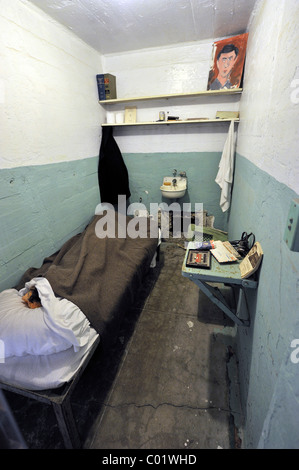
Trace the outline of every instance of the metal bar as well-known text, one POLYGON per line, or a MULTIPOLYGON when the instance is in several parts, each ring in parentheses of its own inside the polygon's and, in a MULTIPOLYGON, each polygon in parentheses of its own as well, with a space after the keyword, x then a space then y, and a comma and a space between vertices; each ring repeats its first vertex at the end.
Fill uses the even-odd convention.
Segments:
POLYGON ((70 402, 70 398, 73 390, 94 353, 100 341, 100 337, 97 337, 81 365, 71 381, 58 389, 52 389, 41 391, 33 391, 1 381, 0 384, 0 389, 15 393, 40 402, 52 405, 58 422, 59 428, 67 448, 80 448, 80 440, 72 412, 70 402))
MULTIPOLYGON (((216 305, 230 318, 237 324, 243 326, 247 326, 249 325, 249 321, 240 319, 232 310, 227 304, 224 300, 219 299, 217 295, 216 296, 216 291, 213 287, 198 279, 192 278, 193 282, 202 290, 212 302, 216 305)), ((239 300, 238 302, 238 306, 240 306, 239 300)))
POLYGON ((65 447, 68 449, 79 449, 81 446, 80 438, 77 429, 75 421, 73 415, 69 399, 65 399, 62 404, 52 403, 53 407, 58 423, 61 434, 63 438, 65 447))

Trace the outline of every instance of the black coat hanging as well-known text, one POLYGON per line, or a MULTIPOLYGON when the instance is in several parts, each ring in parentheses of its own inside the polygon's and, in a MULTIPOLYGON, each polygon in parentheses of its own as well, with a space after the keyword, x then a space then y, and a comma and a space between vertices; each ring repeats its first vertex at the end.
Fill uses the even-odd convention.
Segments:
POLYGON ((127 200, 130 197, 131 193, 130 194, 128 171, 119 148, 113 136, 113 130, 111 126, 102 128, 102 139, 100 148, 98 170, 98 177, 101 200, 102 203, 109 203, 114 205, 118 203, 118 195, 125 195, 127 200))

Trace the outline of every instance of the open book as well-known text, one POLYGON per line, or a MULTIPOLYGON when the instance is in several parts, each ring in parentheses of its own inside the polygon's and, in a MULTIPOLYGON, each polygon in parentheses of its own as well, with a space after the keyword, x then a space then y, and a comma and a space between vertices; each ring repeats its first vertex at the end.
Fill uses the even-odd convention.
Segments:
POLYGON ((259 267, 262 260, 263 254, 262 248, 259 242, 256 242, 250 250, 249 252, 244 259, 240 264, 241 279, 242 278, 247 278, 253 274, 259 267))

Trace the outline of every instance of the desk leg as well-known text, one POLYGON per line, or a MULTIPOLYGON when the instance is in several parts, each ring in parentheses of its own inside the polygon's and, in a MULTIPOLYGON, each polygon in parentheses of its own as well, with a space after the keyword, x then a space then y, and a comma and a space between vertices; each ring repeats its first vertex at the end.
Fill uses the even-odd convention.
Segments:
POLYGON ((212 302, 216 305, 229 317, 238 325, 245 326, 249 326, 249 320, 242 320, 235 314, 239 312, 243 296, 243 289, 240 287, 238 303, 237 312, 235 313, 233 312, 226 302, 223 296, 213 287, 207 283, 196 279, 192 279, 193 281, 212 302))

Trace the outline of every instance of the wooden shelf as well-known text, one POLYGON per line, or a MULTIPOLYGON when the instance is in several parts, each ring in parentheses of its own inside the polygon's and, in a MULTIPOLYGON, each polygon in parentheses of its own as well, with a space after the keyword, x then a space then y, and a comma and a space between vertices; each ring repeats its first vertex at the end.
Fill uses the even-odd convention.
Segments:
POLYGON ((192 124, 201 123, 212 123, 229 122, 233 121, 235 122, 239 122, 239 119, 200 119, 196 120, 189 120, 167 121, 163 121, 147 122, 125 123, 112 123, 114 124, 104 123, 103 122, 102 127, 121 127, 136 126, 167 125, 192 124))
POLYGON ((102 105, 109 105, 125 103, 130 103, 138 101, 157 100, 189 97, 212 96, 227 95, 231 95, 235 94, 242 93, 242 88, 234 88, 236 89, 214 90, 209 90, 204 91, 187 93, 171 94, 150 96, 146 96, 129 98, 125 98, 106 100, 102 100, 98 102, 102 105))

